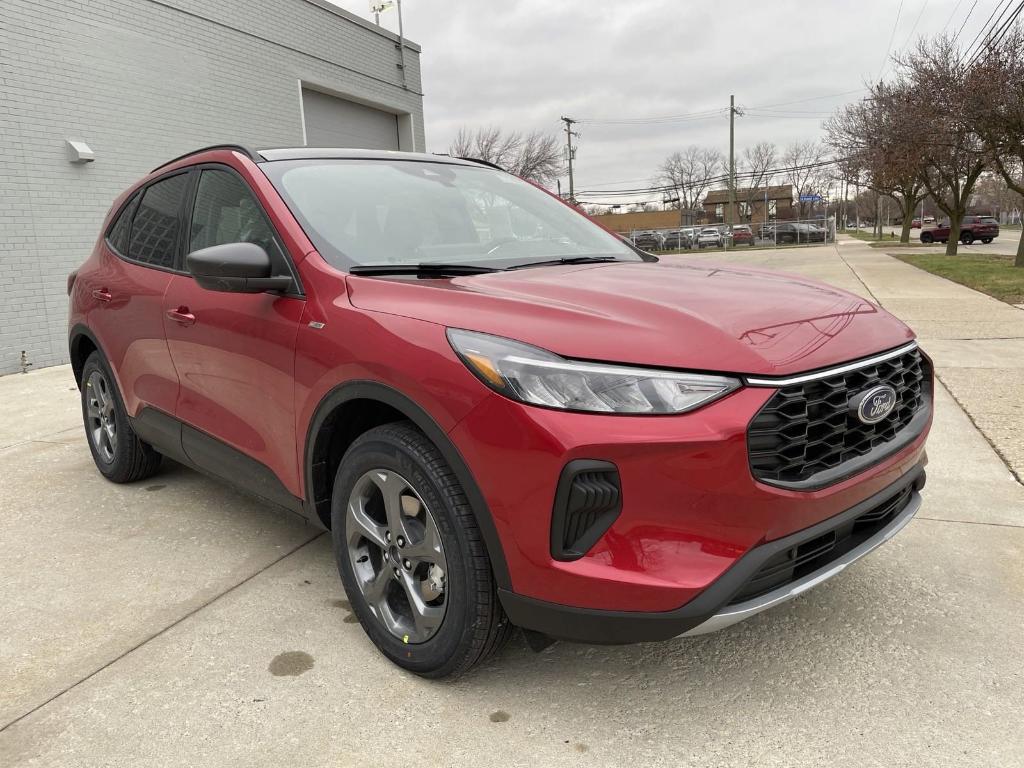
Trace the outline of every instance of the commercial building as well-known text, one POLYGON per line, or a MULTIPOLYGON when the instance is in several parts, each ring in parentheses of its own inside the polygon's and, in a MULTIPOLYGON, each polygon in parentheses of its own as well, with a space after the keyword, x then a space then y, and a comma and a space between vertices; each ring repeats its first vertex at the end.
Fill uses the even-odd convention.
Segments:
POLYGON ((198 147, 225 142, 258 146, 307 145, 424 150, 419 47, 323 0, 92 0, 86 3, 58 0, 2 0, 0 14, 0 374, 67 361, 65 278, 90 252, 110 202, 130 183, 166 160, 198 147))

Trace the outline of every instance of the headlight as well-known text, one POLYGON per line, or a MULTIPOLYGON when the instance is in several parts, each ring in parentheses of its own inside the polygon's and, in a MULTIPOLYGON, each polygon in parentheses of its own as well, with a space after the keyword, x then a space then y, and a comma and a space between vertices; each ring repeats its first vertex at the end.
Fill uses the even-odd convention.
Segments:
POLYGON ((730 377, 588 363, 569 360, 539 348, 500 337, 450 328, 447 333, 449 341, 462 360, 487 386, 508 397, 531 404, 575 411, 645 414, 671 414, 689 411, 722 397, 740 386, 740 381, 730 377))

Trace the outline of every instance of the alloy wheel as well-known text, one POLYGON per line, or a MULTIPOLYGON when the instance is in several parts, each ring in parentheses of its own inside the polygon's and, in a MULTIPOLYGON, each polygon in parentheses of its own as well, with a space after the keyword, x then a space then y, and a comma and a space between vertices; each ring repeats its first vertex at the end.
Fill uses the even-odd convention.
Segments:
POLYGON ((345 536, 348 554, 356 582, 372 614, 395 637, 406 643, 421 643, 430 639, 440 628, 447 608, 446 592, 448 570, 443 546, 436 522, 423 500, 408 481, 396 472, 384 469, 374 469, 362 475, 355 484, 349 498, 346 513, 345 536))
POLYGON ((89 437, 97 453, 105 463, 109 464, 114 461, 118 441, 113 392, 104 375, 98 371, 93 371, 87 381, 86 412, 89 437))

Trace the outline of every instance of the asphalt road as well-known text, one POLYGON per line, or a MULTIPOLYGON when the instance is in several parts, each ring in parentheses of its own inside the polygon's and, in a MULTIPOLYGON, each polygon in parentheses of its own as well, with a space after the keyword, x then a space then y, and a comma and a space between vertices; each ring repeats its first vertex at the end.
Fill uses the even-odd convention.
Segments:
MULTIPOLYGON (((615 649, 558 644, 534 655, 519 638, 484 668, 453 683, 426 682, 397 670, 379 656, 352 619, 334 567, 328 539, 288 516, 177 466, 137 486, 113 486, 98 477, 84 441, 68 367, 0 378, 0 479, 0 670, 0 766, 532 766, 825 766, 1010 766, 1023 764, 1024 494, 994 428, 963 410, 940 382, 924 508, 903 533, 835 579, 780 608, 712 636, 615 649)), ((922 324, 940 372, 955 394, 968 392, 972 373, 1024 365, 1024 334, 1011 311, 981 320, 966 296, 865 247, 855 245, 783 253, 761 252, 731 258, 820 276, 874 298, 922 324)))

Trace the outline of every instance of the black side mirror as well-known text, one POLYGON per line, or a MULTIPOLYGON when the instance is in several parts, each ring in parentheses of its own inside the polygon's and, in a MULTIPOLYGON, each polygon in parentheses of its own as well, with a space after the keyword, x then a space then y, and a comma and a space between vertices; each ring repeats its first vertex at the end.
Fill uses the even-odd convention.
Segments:
POLYGON ((244 293, 255 293, 286 290, 293 284, 290 277, 271 277, 272 268, 271 259, 262 247, 253 243, 235 242, 210 247, 190 252, 186 258, 186 266, 201 288, 214 291, 244 293))

